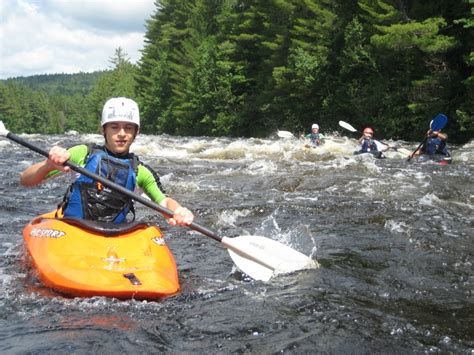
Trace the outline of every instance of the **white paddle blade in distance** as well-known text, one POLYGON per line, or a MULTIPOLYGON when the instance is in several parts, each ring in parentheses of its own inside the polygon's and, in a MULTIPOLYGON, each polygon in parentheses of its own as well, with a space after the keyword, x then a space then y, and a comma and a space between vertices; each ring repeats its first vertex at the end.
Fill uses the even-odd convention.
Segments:
POLYGON ((384 151, 390 149, 394 150, 403 155, 409 156, 410 154, 411 156, 411 151, 407 150, 407 149, 395 146, 391 146, 388 144, 387 143, 376 140, 374 140, 376 145, 377 145, 378 150, 383 152, 384 151))
POLYGON ((6 137, 9 132, 5 127, 4 123, 2 122, 4 121, 0 121, 0 136, 4 136, 6 137))
POLYGON ((400 153, 400 154, 408 156, 411 155, 412 152, 407 149, 398 147, 396 150, 398 150, 396 151, 400 153))
POLYGON ((339 125, 344 128, 352 132, 357 132, 357 129, 356 129, 348 123, 344 121, 339 121, 339 125))
POLYGON ((231 257, 238 268, 246 274, 257 280, 267 281, 276 274, 281 274, 290 273, 299 270, 316 268, 320 265, 311 258, 279 242, 260 236, 241 236, 233 238, 223 237, 222 242, 228 249, 231 257))
POLYGON ((282 131, 278 130, 277 133, 277 135, 281 138, 294 138, 294 136, 291 132, 287 131, 282 131))

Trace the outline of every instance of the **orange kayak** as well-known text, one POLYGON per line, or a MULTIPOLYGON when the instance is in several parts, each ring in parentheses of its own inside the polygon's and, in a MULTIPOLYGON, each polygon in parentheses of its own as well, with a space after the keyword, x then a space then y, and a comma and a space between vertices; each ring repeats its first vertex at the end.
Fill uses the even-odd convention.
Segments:
POLYGON ((155 226, 137 222, 118 225, 68 218, 55 218, 55 211, 35 218, 23 230, 25 245, 42 282, 54 290, 72 296, 104 296, 122 299, 156 299, 176 294, 180 288, 177 270, 174 258, 166 244, 160 230, 155 226))

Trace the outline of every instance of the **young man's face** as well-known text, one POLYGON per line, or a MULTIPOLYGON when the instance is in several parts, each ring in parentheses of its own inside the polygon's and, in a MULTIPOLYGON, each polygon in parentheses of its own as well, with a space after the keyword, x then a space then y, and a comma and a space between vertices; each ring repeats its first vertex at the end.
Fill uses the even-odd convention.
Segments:
POLYGON ((103 129, 103 133, 105 137, 106 143, 106 147, 115 154, 119 154, 128 153, 131 145, 134 139, 138 133, 138 128, 135 124, 128 122, 112 122, 104 125, 103 129))

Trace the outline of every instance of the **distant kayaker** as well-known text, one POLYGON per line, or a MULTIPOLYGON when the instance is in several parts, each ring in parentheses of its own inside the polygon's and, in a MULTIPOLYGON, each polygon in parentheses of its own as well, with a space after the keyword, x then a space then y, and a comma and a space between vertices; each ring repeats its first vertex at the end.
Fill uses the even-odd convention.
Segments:
MULTIPOLYGON (((165 195, 158 176, 154 170, 140 161, 137 156, 129 151, 131 145, 139 132, 140 126, 139 109, 135 101, 121 96, 107 101, 103 108, 101 122, 101 132, 105 139, 105 145, 77 145, 67 149, 57 146, 50 149, 48 159, 30 166, 22 172, 20 180, 23 186, 36 186, 46 179, 57 175, 61 172, 69 172, 70 168, 63 165, 68 160, 112 181, 132 191, 137 187, 142 189, 151 200, 174 212, 173 217, 168 219, 168 223, 172 225, 190 225, 195 217, 192 212, 186 208, 181 206, 177 201, 165 195)), ((127 218, 128 213, 135 214, 132 199, 106 187, 86 176, 80 175, 70 186, 61 205, 62 211, 65 217, 71 217, 117 223, 122 223, 132 218, 127 218)))
POLYGON ((305 138, 310 140, 310 145, 306 145, 309 147, 316 147, 320 145, 321 143, 322 134, 319 133, 319 125, 315 123, 316 124, 312 124, 311 129, 311 133, 310 133, 306 135, 301 134, 301 138, 305 138))
POLYGON ((363 135, 359 138, 358 142, 360 146, 360 150, 353 153, 355 154, 370 153, 374 155, 375 157, 380 158, 385 158, 382 152, 388 148, 388 147, 380 151, 375 139, 373 138, 374 132, 371 127, 366 127, 363 131, 363 135))
POLYGON ((440 132, 442 130, 434 131, 430 128, 427 132, 427 137, 424 143, 420 149, 415 152, 415 155, 428 154, 426 155, 433 156, 438 155, 446 157, 450 157, 450 154, 448 150, 446 142, 448 137, 447 134, 440 132))

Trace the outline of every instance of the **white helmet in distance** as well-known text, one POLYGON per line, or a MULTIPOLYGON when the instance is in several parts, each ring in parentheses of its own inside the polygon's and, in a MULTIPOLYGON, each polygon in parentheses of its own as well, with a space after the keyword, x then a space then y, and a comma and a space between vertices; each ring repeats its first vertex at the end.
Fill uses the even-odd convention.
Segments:
POLYGON ((311 128, 314 129, 318 129, 319 131, 319 125, 317 124, 313 124, 311 128))
POLYGON ((105 103, 102 111, 101 124, 102 128, 106 123, 113 122, 130 122, 135 124, 140 128, 140 122, 139 111, 138 106, 136 102, 130 99, 123 97, 118 97, 116 98, 111 98, 105 103))

